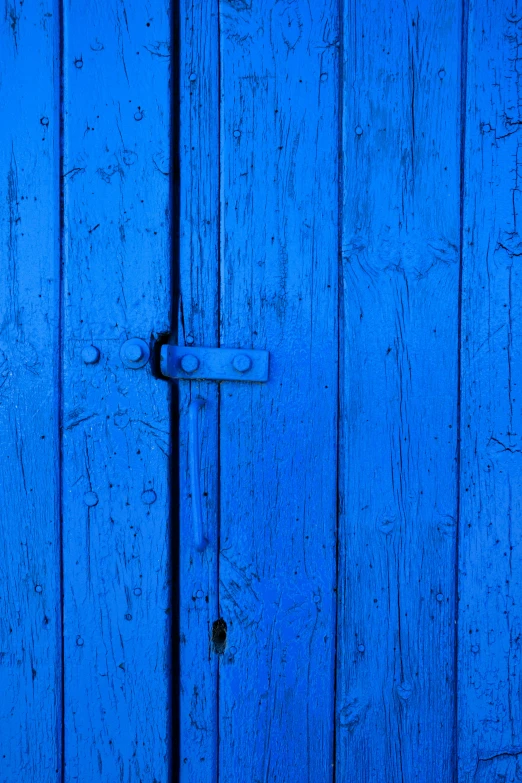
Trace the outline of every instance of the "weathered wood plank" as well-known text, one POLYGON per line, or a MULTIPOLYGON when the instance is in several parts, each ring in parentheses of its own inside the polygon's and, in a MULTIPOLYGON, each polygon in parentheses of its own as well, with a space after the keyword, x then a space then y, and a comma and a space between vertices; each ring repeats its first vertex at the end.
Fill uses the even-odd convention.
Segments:
POLYGON ((394 0, 378 3, 361 0, 346 0, 343 23, 343 124, 342 327, 338 699, 337 704, 337 780, 351 780, 355 768, 358 782, 450 781, 454 771, 454 672, 456 471, 459 250, 459 104, 460 2, 431 0, 408 4, 394 0))
MULTIPOLYGON (((218 732, 217 727, 218 671, 217 658, 211 651, 212 622, 218 617, 217 550, 218 546, 218 410, 219 388, 216 383, 180 382, 179 388, 180 524, 179 536, 180 658, 180 781, 190 783, 214 783, 217 779, 218 732), (196 397, 206 401, 200 413, 201 484, 204 531, 209 543, 203 552, 197 552, 193 521, 189 461, 189 405, 196 397)), ((217 0, 182 0, 180 11, 180 228, 179 265, 180 283, 178 339, 179 345, 214 346, 219 345, 219 310, 218 291, 219 269, 219 68, 218 55, 219 41, 217 0)))
POLYGON ((63 492, 65 623, 65 781, 151 781, 167 783, 170 774, 169 687, 169 465, 170 431, 167 384, 152 378, 150 367, 127 369, 119 354, 125 339, 138 336, 148 341, 168 330, 171 287, 169 227, 170 108, 169 75, 170 25, 165 3, 109 2, 66 3, 64 14, 64 148, 65 229, 64 308, 64 467, 63 492), (99 360, 90 364, 90 345, 99 350, 99 360))
POLYGON ((53 0, 44 0, 37 5, 6 2, 0 25, 1 74, 0 101, 4 118, 0 148, 0 396, 1 463, 0 538, 0 781, 55 783, 60 777, 61 655, 58 385, 59 340, 59 8, 53 0))
POLYGON ((463 234, 463 259, 461 409, 462 421, 459 571, 459 782, 487 783, 494 780, 515 781, 522 777, 522 726, 520 661, 522 616, 522 577, 518 557, 522 540, 522 411, 517 390, 522 381, 522 327, 520 322, 522 295, 520 216, 520 169, 522 112, 521 77, 522 17, 515 3, 472 0, 469 10, 463 234))
POLYGON ((271 353, 270 378, 267 384, 222 383, 220 414, 221 514, 220 585, 221 614, 228 627, 225 651, 220 657, 220 726, 219 779, 223 781, 328 781, 332 777, 334 696, 337 358, 338 12, 336 0, 285 2, 264 1, 257 3, 221 3, 221 162, 222 167, 221 342, 224 346, 268 349, 271 353))

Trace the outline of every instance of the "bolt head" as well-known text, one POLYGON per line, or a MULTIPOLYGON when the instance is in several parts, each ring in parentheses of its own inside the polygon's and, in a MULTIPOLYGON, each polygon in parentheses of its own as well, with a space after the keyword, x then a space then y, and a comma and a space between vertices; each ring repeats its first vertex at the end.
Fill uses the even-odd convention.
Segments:
POLYGON ((143 355, 143 351, 142 347, 138 344, 135 343, 125 344, 125 348, 124 350, 126 359, 130 362, 139 362, 143 355))
POLYGON ((195 355, 191 354, 185 354, 181 359, 180 364, 183 371, 189 374, 193 373, 198 369, 199 365, 199 360, 195 355))
POLYGON ((251 358, 245 354, 239 354, 234 357, 233 364, 234 369, 238 372, 243 373, 247 371, 251 368, 252 364, 251 358))
POLYGON ((99 360, 100 356, 100 352, 98 348, 92 345, 84 347, 82 351, 82 359, 85 364, 89 365, 96 364, 99 360))
POLYGON ((132 338, 123 343, 120 350, 120 355, 125 366, 131 369, 138 369, 144 367, 148 362, 150 354, 150 350, 148 344, 143 340, 139 338, 132 338))

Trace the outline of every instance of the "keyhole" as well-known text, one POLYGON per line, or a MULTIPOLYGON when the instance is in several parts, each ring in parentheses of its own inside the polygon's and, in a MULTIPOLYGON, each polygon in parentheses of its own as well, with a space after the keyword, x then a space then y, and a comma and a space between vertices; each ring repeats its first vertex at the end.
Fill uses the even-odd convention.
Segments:
POLYGON ((223 618, 220 618, 213 623, 212 634, 212 643, 214 652, 218 654, 222 654, 225 652, 227 637, 227 625, 223 618))

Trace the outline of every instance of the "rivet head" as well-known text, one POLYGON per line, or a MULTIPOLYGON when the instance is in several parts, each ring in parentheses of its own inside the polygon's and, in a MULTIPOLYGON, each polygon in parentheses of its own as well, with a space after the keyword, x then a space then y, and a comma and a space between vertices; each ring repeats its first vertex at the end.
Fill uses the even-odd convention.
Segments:
POLYGON ((92 507, 97 505, 99 501, 99 499, 96 493, 92 491, 91 491, 84 493, 84 502, 88 507, 92 507))
POLYGON ((359 652, 362 653, 365 651, 365 646, 363 644, 359 644, 357 649, 358 649, 359 652))
POLYGON ((180 364, 183 371, 189 374, 193 373, 198 369, 199 365, 199 360, 195 355, 191 354, 185 354, 181 359, 180 364))
POLYGON ((130 621, 132 620, 132 615, 129 613, 124 614, 125 620, 130 621))
POLYGON ((356 135, 361 136, 363 133, 363 128, 359 125, 355 127, 355 131, 356 135))
POLYGON ((84 645, 84 641, 82 637, 81 636, 77 636, 76 641, 77 646, 81 646, 80 647, 84 645))
POLYGON ((477 653, 479 652, 479 647, 478 645, 474 645, 471 647, 471 651, 476 654, 477 653))
POLYGON ((439 593, 436 595, 436 599, 438 602, 442 602, 443 598, 443 594, 441 593, 439 593))
POLYGON ((252 364, 252 360, 248 355, 244 354, 237 354, 233 360, 233 365, 234 369, 238 372, 243 373, 247 371, 251 368, 252 364))
POLYGON ((120 350, 120 355, 125 366, 132 369, 138 369, 144 366, 148 362, 150 355, 150 350, 148 344, 143 340, 139 338, 131 338, 123 343, 120 350))
POLYGON ((134 595, 138 597, 142 595, 142 589, 138 587, 136 587, 133 592, 134 592, 134 595))
POLYGON ((143 491, 141 496, 142 502, 146 505, 151 505, 157 500, 157 496, 155 491, 151 489, 143 491))
POLYGON ((38 585, 35 586, 35 592, 38 593, 42 593, 43 588, 42 587, 42 586, 38 584, 38 585))
POLYGON ((85 365, 91 365, 95 364, 99 361, 100 357, 100 352, 98 348, 94 345, 90 345, 84 347, 82 351, 82 359, 85 365))
POLYGON ((198 598, 202 598, 204 594, 202 590, 201 589, 196 591, 196 597, 198 598))

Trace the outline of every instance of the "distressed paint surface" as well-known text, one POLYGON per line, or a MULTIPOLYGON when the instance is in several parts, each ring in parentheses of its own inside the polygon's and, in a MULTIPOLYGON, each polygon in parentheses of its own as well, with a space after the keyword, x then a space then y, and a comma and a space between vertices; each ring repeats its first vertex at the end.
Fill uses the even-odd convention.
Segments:
POLYGON ((169 329, 170 287, 169 208, 170 133, 169 56, 170 26, 166 4, 93 2, 66 4, 64 12, 64 359, 63 481, 65 714, 65 781, 150 781, 165 783, 169 780, 170 732, 169 728, 170 612, 169 581, 169 432, 168 385, 152 377, 150 365, 138 370, 124 367, 119 351, 126 338, 140 337, 150 342, 169 329), (92 345, 101 352, 98 362, 85 364, 83 350, 92 345))
MULTIPOLYGON (((179 584, 180 629, 179 680, 180 728, 179 734, 180 778, 181 783, 211 783, 217 779, 218 730, 218 660, 211 647, 212 624, 218 617, 218 548, 219 468, 218 415, 219 385, 208 382, 181 382, 179 386, 179 469, 180 473, 179 584), (201 493, 204 529, 208 544, 203 552, 196 551, 189 467, 189 448, 200 449, 201 493), (198 397, 205 401, 200 414, 200 443, 190 444, 188 410, 191 400, 198 397)), ((219 212, 219 81, 218 48, 219 44, 217 2, 182 0, 180 7, 180 105, 179 128, 180 169, 179 312, 177 341, 179 345, 217 346, 219 341, 218 262, 219 212)))
POLYGON ((369 781, 373 783, 515 783, 522 778, 520 687, 520 407, 517 394, 521 364, 518 183, 522 20, 516 1, 280 0, 181 0, 172 4, 88 0, 83 4, 8 0, 0 24, 0 97, 5 116, 0 154, 0 488, 0 783, 101 783, 369 781), (184 381, 174 385, 159 377, 160 345, 270 350, 268 383, 184 381), (154 355, 141 369, 131 369, 119 351, 130 337, 143 337, 154 355), (199 552, 193 510, 200 501, 206 546, 199 552), (188 412, 201 399, 197 439, 188 412))
POLYGON ((520 54, 522 43, 522 16, 516 2, 470 2, 467 42, 465 179, 463 222, 462 371, 462 423, 459 588, 459 780, 463 783, 513 782, 522 779, 522 725, 520 659, 522 647, 522 578, 519 553, 522 542, 522 418, 518 388, 522 380, 522 334, 520 322, 522 295, 519 179, 520 175, 522 110, 520 54))
POLYGON ((61 772, 61 664, 59 492, 57 411, 59 279, 59 66, 58 4, 45 0, 36 6, 7 2, 0 23, 0 103, 5 118, 0 149, 0 407, 0 781, 10 781, 54 783, 61 772))
POLYGON ((384 3, 347 1, 343 21, 343 125, 342 322, 339 609, 337 697, 337 779, 348 780, 356 768, 359 782, 452 781, 454 765, 454 689, 457 399, 459 256, 459 103, 460 3, 434 0, 409 4, 388 0, 384 3))
POLYGON ((220 613, 227 625, 227 641, 219 662, 219 780, 224 781, 330 781, 333 761, 333 710, 335 617, 336 435, 337 389, 337 317, 338 41, 337 4, 332 0, 318 0, 313 4, 298 2, 221 3, 221 194, 222 202, 220 343, 225 346, 271 350, 270 376, 267 384, 221 383, 220 418, 220 613))

